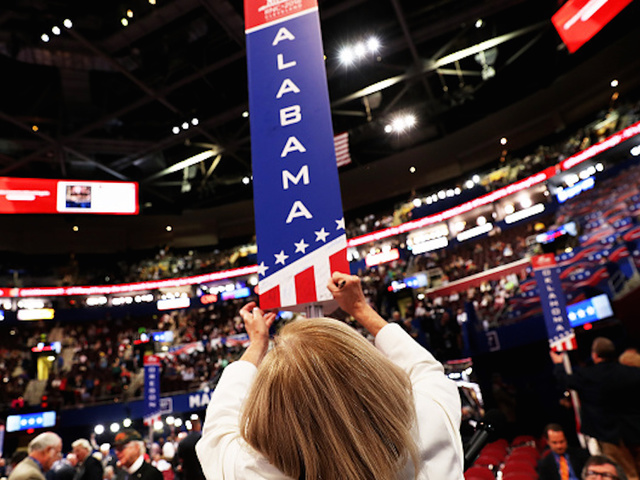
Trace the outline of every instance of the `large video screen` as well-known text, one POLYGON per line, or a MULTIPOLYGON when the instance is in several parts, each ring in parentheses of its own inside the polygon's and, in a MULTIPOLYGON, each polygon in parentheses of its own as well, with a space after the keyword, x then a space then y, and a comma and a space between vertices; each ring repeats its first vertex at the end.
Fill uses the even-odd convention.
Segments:
POLYGON ((27 214, 84 213, 134 215, 139 212, 138 197, 138 184, 134 182, 112 182, 23 178, 0 177, 0 214, 27 214))
POLYGON ((38 428, 47 428, 54 427, 56 423, 56 411, 46 411, 45 412, 31 413, 27 414, 9 415, 6 422, 6 432, 8 433, 38 428))
POLYGON ((571 326, 575 327, 600 320, 606 319, 613 316, 613 311, 608 297, 606 294, 602 294, 583 301, 567 306, 567 315, 571 326))

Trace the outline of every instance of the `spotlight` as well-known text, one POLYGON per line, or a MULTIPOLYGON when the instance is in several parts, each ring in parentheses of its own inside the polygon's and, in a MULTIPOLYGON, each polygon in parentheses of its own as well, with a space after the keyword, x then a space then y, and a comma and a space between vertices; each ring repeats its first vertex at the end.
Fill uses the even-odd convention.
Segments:
POLYGON ((512 214, 515 212, 515 208, 513 204, 506 204, 504 208, 505 213, 508 215, 512 214))
POLYGON ((72 28, 73 24, 71 20, 69 19, 65 19, 63 22, 64 27, 68 29, 72 28))
POLYGON ((378 51, 380 47, 380 43, 378 39, 374 37, 370 37, 367 41, 367 47, 370 52, 374 53, 378 51))
POLYGON ((126 14, 128 18, 132 18, 133 16, 133 11, 130 9, 128 9, 126 13, 126 14))
POLYGON ((166 227, 166 231, 169 232, 173 231, 172 230, 172 226, 171 225, 167 225, 166 227))
POLYGON ((47 42, 49 42, 50 38, 46 33, 42 34, 41 37, 42 41, 46 43, 47 42))
POLYGON ((483 21, 482 19, 478 19, 475 23, 475 27, 479 29, 480 28, 483 26, 483 21))
POLYGON ((115 433, 119 431, 120 430, 120 426, 119 424, 114 422, 110 426, 110 431, 113 433, 115 433))
POLYGON ((99 424, 95 426, 94 431, 96 435, 100 435, 103 433, 105 429, 103 425, 99 424))
POLYGON ((475 174, 477 175, 473 175, 472 180, 475 184, 478 184, 480 182, 480 178, 479 175, 475 174))
POLYGON ((125 418, 123 421, 123 425, 126 429, 127 428, 131 427, 132 423, 132 420, 128 418, 125 418))
POLYGON ((126 27, 127 25, 128 27, 128 23, 129 23, 127 18, 123 17, 121 20, 121 24, 126 27))
POLYGON ((506 137, 502 137, 500 140, 500 144, 502 145, 506 145, 507 143, 507 139, 506 137))
POLYGON ((244 185, 248 185, 250 182, 250 178, 246 176, 242 178, 242 182, 244 185))
POLYGON ((367 49, 365 45, 362 43, 357 43, 354 48, 354 52, 357 57, 363 57, 366 53, 367 49))
POLYGON ((197 126, 199 123, 199 119, 194 117, 191 121, 191 123, 193 126, 197 126))
POLYGON ((248 111, 244 111, 242 114, 242 117, 245 118, 249 117, 249 113, 248 111))
POLYGON ((414 198, 412 202, 415 208, 421 207, 422 203, 421 199, 417 198, 414 198))
POLYGON ((620 82, 616 79, 613 79, 610 84, 611 87, 614 88, 618 87, 619 83, 620 82))
POLYGON ((55 35, 60 35, 61 33, 61 31, 59 27, 58 26, 54 26, 53 28, 52 26, 52 33, 55 35))
POLYGON ((411 166, 409 169, 410 173, 413 173, 411 174, 415 173, 416 169, 415 166, 411 166))
POLYGON ((469 189, 473 188, 475 184, 473 180, 467 180, 465 184, 465 186, 468 190, 469 189))
POLYGON ((189 128, 189 124, 188 122, 184 122, 182 125, 182 129, 187 130, 189 128))
POLYGON ((343 64, 348 65, 352 64, 355 58, 355 54, 353 50, 349 47, 345 47, 340 51, 339 56, 340 60, 343 64))
POLYGON ((172 129, 172 132, 175 134, 179 134, 180 132, 180 128, 176 126, 175 125, 172 129))
POLYGON ((393 131, 393 127, 389 124, 384 127, 384 131, 387 133, 391 133, 393 131))

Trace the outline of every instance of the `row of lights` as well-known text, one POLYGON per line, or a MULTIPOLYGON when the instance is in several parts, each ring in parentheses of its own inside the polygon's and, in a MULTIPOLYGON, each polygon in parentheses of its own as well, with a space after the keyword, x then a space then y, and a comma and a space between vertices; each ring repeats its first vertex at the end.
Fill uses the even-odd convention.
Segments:
MULTIPOLYGON (((590 177, 596 174, 596 172, 602 172, 604 169, 604 165, 601 163, 597 163, 596 166, 592 165, 585 169, 581 171, 577 174, 573 173, 566 175, 563 179, 564 183, 569 187, 571 187, 580 181, 590 177)), ((559 188, 560 189, 564 188, 561 185, 559 188)))
POLYGON ((174 126, 172 129, 172 133, 177 135, 178 134, 183 130, 187 130, 192 126, 196 126, 200 123, 199 122, 198 118, 194 117, 195 118, 192 118, 190 122, 185 121, 180 125, 182 126, 174 126))
POLYGON ((344 46, 339 53, 339 58, 342 64, 346 65, 350 65, 357 61, 361 60, 368 55, 376 54, 380 48, 380 43, 378 39, 372 36, 365 41, 361 41, 351 45, 344 46))
MULTIPOLYGON (((72 231, 75 232, 79 232, 79 228, 80 229, 78 225, 74 225, 72 228, 72 231)), ((171 232, 173 229, 174 228, 170 225, 167 225, 165 228, 167 232, 171 232)))
MULTIPOLYGON (((61 34, 61 28, 56 25, 52 27, 51 31, 53 35, 58 36, 61 34)), ((72 28, 73 24, 71 20, 66 18, 63 22, 63 26, 68 29, 72 28)), ((41 40, 46 43, 49 42, 51 38, 48 33, 44 32, 41 36, 41 40)))
POLYGON ((386 133, 402 133, 415 127, 417 120, 415 115, 411 114, 403 114, 405 115, 400 115, 392 119, 390 123, 385 126, 384 129, 386 133))

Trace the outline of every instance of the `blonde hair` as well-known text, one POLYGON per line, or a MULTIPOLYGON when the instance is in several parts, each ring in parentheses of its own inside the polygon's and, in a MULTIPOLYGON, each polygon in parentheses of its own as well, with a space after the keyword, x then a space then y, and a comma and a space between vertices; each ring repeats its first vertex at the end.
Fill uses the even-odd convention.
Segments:
POLYGON ((345 479, 393 479, 411 458, 417 466, 417 449, 411 433, 415 420, 415 410, 410 381, 407 374, 378 351, 356 331, 339 321, 323 318, 295 321, 285 326, 276 339, 274 347, 263 360, 244 406, 240 422, 243 439, 289 477, 326 480, 345 479))

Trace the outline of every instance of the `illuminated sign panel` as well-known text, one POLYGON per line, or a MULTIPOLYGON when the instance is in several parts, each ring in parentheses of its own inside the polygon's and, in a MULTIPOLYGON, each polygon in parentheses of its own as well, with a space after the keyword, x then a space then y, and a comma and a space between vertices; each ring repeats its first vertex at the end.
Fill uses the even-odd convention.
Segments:
POLYGON ((576 51, 596 34, 622 10, 629 4, 632 0, 568 0, 552 17, 552 22, 571 54, 576 51))
POLYGON ((20 178, 0 177, 0 213, 7 214, 40 214, 73 213, 111 214, 134 215, 139 213, 138 200, 138 184, 134 182, 75 181, 48 179, 20 178))
POLYGON ((54 427, 56 423, 56 411, 47 411, 43 412, 15 415, 8 415, 6 423, 6 431, 8 433, 38 428, 47 428, 54 427))
POLYGON ((397 248, 390 249, 392 250, 376 254, 368 255, 365 259, 365 264, 369 267, 393 261, 399 259, 399 252, 397 248))

